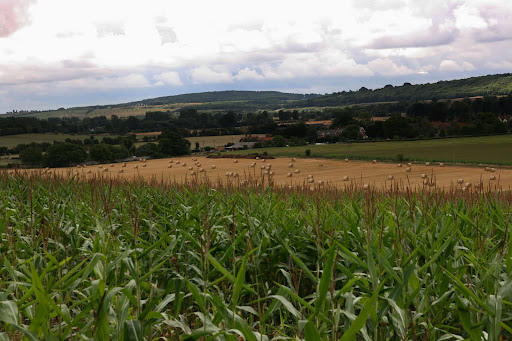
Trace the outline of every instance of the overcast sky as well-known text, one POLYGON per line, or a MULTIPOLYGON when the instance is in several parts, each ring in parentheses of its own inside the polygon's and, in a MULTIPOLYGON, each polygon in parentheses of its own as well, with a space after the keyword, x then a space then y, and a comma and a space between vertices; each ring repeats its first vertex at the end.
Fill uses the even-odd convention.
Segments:
POLYGON ((313 1, 279 0, 240 1, 236 0, 197 1, 144 0, 0 0, 0 113, 13 110, 50 109, 95 104, 117 103, 167 95, 216 90, 273 90, 304 93, 328 93, 345 90, 356 90, 363 86, 376 89, 387 84, 422 83, 512 71, 512 2, 501 0, 320 0, 313 1))

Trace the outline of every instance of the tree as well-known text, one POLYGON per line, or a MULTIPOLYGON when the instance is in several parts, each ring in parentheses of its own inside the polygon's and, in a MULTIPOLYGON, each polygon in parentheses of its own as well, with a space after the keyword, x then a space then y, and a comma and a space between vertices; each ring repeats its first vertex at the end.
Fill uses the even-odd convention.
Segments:
POLYGON ((218 122, 221 127, 232 127, 236 126, 237 122, 236 116, 234 112, 233 111, 229 111, 229 112, 219 117, 218 122))
POLYGON ((164 155, 169 156, 175 156, 186 155, 190 154, 190 147, 191 143, 187 140, 182 137, 182 135, 172 131, 167 131, 160 135, 158 147, 160 152, 164 155))
POLYGON ((41 147, 35 146, 30 146, 20 151, 19 156, 22 162, 22 163, 27 164, 33 166, 37 165, 41 165, 43 160, 43 151, 41 147))
POLYGON ((49 147, 43 159, 43 165, 50 167, 56 167, 69 166, 83 162, 87 159, 87 154, 85 148, 81 145, 76 144, 72 143, 65 142, 63 143, 56 143, 49 147))
POLYGON ((297 110, 293 110, 292 115, 293 120, 299 120, 300 115, 298 111, 297 110))
POLYGON ((286 127, 281 133, 285 138, 298 137, 303 138, 307 136, 308 134, 308 126, 303 122, 297 122, 299 123, 292 124, 286 127))
POLYGON ((95 161, 101 162, 112 161, 117 159, 121 159, 129 157, 129 153, 128 149, 123 146, 116 146, 108 144, 103 143, 92 146, 89 152, 90 158, 95 161))
POLYGON ((341 134, 343 138, 348 139, 357 139, 359 134, 360 129, 358 125, 347 125, 343 130, 341 134))
POLYGON ((333 111, 333 117, 335 117, 331 126, 332 128, 336 128, 343 127, 354 123, 353 115, 353 111, 350 109, 345 109, 343 110, 337 110, 333 111))
POLYGON ((372 120, 372 114, 369 112, 365 110, 363 110, 359 112, 358 116, 360 124, 364 127, 367 127, 371 125, 373 121, 372 120))
POLYGON ((282 147, 286 146, 287 143, 285 138, 284 137, 280 135, 275 135, 272 140, 272 144, 276 147, 282 147))
POLYGON ((282 121, 286 121, 292 119, 292 113, 290 111, 280 110, 278 113, 279 120, 282 121))
POLYGON ((103 143, 102 144, 98 144, 91 147, 89 151, 90 158, 95 161, 101 162, 105 162, 113 159, 113 153, 112 155, 111 145, 103 143))
POLYGON ((392 115, 389 119, 384 122, 383 123, 384 136, 387 138, 394 138, 395 136, 402 137, 413 137, 415 133, 412 128, 410 124, 408 119, 399 115, 392 115))
POLYGON ((126 126, 132 131, 138 129, 139 125, 139 120, 138 118, 133 116, 129 116, 125 122, 126 122, 126 126))
POLYGON ((448 115, 448 107, 446 103, 442 102, 438 102, 434 104, 433 104, 431 108, 431 111, 429 115, 429 120, 432 121, 445 121, 448 115))
POLYGON ((449 111, 451 116, 459 119, 459 121, 464 122, 465 122, 469 121, 470 107, 470 102, 468 105, 468 102, 464 101, 454 101, 450 106, 449 111))
POLYGON ((431 113, 432 109, 432 104, 424 102, 415 102, 407 108, 407 115, 410 117, 425 117, 427 116, 431 113))
POLYGON ((154 156, 155 153, 157 153, 159 148, 157 144, 153 143, 145 143, 137 148, 135 151, 135 155, 140 157, 141 156, 154 156))

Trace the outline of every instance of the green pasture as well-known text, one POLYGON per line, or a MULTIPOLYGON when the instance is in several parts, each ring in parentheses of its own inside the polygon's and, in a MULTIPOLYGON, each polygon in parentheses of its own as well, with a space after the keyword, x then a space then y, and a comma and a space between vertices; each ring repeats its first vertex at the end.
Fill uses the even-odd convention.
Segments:
POLYGON ((0 160, 0 167, 3 167, 8 165, 9 164, 15 164, 20 162, 20 160, 18 159, 11 159, 7 157, 1 157, 0 160))
MULTIPOLYGON (((463 163, 485 163, 503 165, 512 165, 512 135, 458 138, 412 141, 390 141, 380 142, 346 143, 292 147, 255 149, 250 152, 267 153, 274 156, 293 157, 305 157, 305 149, 311 149, 311 157, 319 158, 342 159, 346 158, 361 159, 396 160, 399 154, 403 155, 404 160, 433 161, 463 163)), ((239 151, 237 153, 246 155, 247 151, 239 151)))
MULTIPOLYGON (((92 135, 60 134, 20 134, 18 135, 12 135, 0 136, 0 147, 5 147, 12 148, 20 144, 28 144, 32 142, 41 143, 45 142, 52 143, 55 141, 64 141, 68 138, 73 139, 78 139, 83 140, 88 138, 92 135)), ((100 140, 103 137, 96 137, 100 140)))

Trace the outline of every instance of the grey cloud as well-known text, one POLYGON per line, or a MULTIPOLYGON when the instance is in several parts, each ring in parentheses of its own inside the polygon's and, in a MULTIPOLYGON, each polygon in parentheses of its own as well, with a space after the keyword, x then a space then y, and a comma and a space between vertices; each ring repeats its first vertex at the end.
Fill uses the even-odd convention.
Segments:
POLYGON ((98 32, 98 37, 102 38, 108 35, 124 35, 125 33, 124 28, 124 24, 121 22, 102 22, 96 24, 97 34, 98 32))
POLYGON ((71 68, 88 69, 93 68, 96 66, 94 64, 88 61, 78 60, 62 60, 61 63, 63 67, 67 68, 71 68))
POLYGON ((484 7, 479 10, 481 16, 486 22, 488 26, 486 29, 473 30, 472 35, 477 42, 492 42, 503 41, 512 39, 512 11, 501 8, 489 7, 484 7))
POLYGON ((408 5, 411 11, 416 15, 420 17, 425 17, 432 18, 432 21, 440 20, 444 20, 446 18, 454 18, 454 10, 463 4, 463 0, 431 0, 427 1, 409 1, 408 5))
POLYGON ((156 26, 156 28, 159 34, 161 39, 162 45, 168 43, 174 43, 178 41, 178 40, 177 36, 172 27, 162 26, 156 26))
POLYGON ((374 10, 384 10, 400 8, 406 6, 406 2, 403 0, 352 0, 353 6, 357 8, 364 8, 374 10))
POLYGON ((28 84, 43 83, 59 81, 66 81, 86 77, 107 75, 112 72, 106 70, 102 70, 87 61, 73 60, 66 60, 52 64, 31 65, 27 64, 9 65, 1 65, 0 67, 5 77, 0 78, 0 86, 7 86, 28 84))
POLYGON ((452 42, 458 37, 458 30, 452 29, 454 30, 443 32, 439 32, 436 30, 431 30, 426 32, 422 32, 390 37, 383 37, 375 41, 368 46, 368 48, 379 49, 404 48, 415 47, 426 47, 444 45, 452 42))
POLYGON ((68 38, 72 38, 80 36, 84 35, 83 34, 70 31, 64 31, 56 34, 54 35, 58 38, 62 38, 64 39, 68 38))
POLYGON ((154 18, 154 22, 158 24, 163 24, 167 22, 167 18, 163 15, 159 15, 161 16, 158 16, 154 18))
POLYGON ((242 23, 235 24, 231 25, 228 27, 228 31, 244 30, 249 31, 256 31, 254 30, 260 31, 263 29, 264 21, 262 20, 249 20, 242 23))
POLYGON ((26 25, 30 22, 29 18, 28 9, 30 5, 35 1, 32 0, 0 0, 0 37, 7 37, 11 35, 26 25))
POLYGON ((443 7, 439 7, 436 13, 431 17, 432 25, 428 30, 420 32, 409 32, 403 35, 382 37, 369 44, 368 48, 379 49, 401 48, 418 47, 428 47, 444 45, 454 42, 459 35, 460 32, 454 27, 450 23, 454 21, 454 10, 459 6, 458 2, 453 4, 447 4, 443 7))

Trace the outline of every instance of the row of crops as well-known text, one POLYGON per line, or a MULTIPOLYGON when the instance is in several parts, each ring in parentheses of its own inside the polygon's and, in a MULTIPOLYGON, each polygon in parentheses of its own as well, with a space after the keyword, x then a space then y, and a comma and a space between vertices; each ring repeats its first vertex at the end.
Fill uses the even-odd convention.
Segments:
POLYGON ((0 340, 301 340, 507 340, 512 338, 512 282, 511 213, 512 193, 433 193, 353 191, 343 192, 328 188, 320 192, 262 188, 212 188, 153 182, 125 182, 101 179, 87 181, 1 173, 0 178, 0 340))

